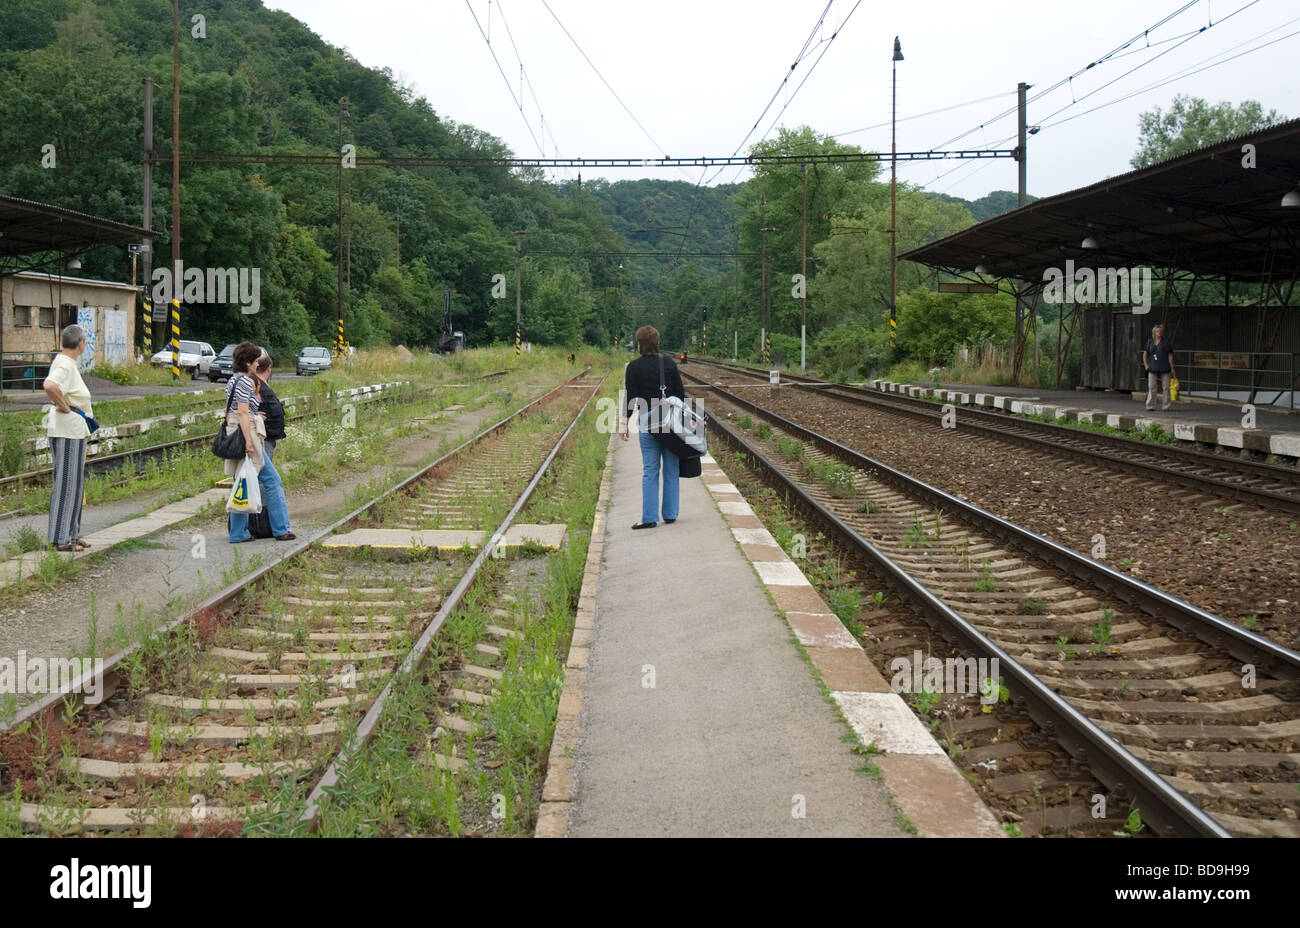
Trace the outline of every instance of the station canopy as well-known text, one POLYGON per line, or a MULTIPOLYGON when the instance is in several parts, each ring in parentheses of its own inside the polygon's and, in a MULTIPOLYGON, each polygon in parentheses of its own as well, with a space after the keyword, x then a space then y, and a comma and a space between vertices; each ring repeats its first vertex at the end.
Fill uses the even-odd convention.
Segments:
POLYGON ((1300 270, 1300 206, 1282 206, 1283 196, 1300 188, 1300 118, 1253 132, 1068 192, 1045 198, 898 256, 952 273, 972 272, 979 266, 990 276, 1040 282, 1048 268, 1061 268, 1072 258, 1076 267, 1149 267, 1190 272, 1203 277, 1256 281, 1292 279, 1300 270))
MULTIPOLYGON (((0 269, 10 272, 25 269, 22 259, 46 255, 71 255, 108 245, 149 241, 153 232, 56 206, 0 194, 0 269)), ((33 260, 31 266, 40 265, 40 260, 33 260)))

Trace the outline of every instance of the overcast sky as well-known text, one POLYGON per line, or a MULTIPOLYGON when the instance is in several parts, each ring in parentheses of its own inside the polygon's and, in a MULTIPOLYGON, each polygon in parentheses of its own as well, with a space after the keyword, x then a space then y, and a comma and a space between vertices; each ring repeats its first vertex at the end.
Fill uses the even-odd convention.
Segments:
MULTIPOLYGON (((503 139, 520 156, 604 157, 727 156, 736 151, 786 76, 790 78, 742 151, 776 125, 809 126, 865 148, 889 152, 892 41, 898 34, 906 57, 897 66, 899 151, 1014 147, 1016 83, 1030 82, 1029 123, 1044 126, 1030 141, 1028 192, 1043 197, 1124 172, 1136 147, 1138 114, 1182 93, 1235 103, 1252 98, 1288 117, 1300 116, 1300 3, 1295 0, 913 0, 906 2, 827 0, 548 0, 551 12, 538 0, 268 0, 368 67, 388 68, 444 117, 473 125, 503 139), (1135 38, 1132 45, 1038 100, 1033 97, 1135 38), (1176 76, 1177 80, 1091 112, 1087 111, 1176 76), (560 26, 561 22, 611 87, 609 91, 560 26), (797 67, 790 71, 811 32, 813 37, 797 67), (520 59, 529 81, 520 86, 520 59), (812 32, 825 10, 825 25, 812 32)), ((996 189, 1017 189, 1015 161, 900 163, 899 179, 972 199, 996 189)), ((584 177, 701 179, 701 168, 664 169, 585 169, 584 177)), ((746 177, 744 168, 703 174, 713 184, 746 177)))

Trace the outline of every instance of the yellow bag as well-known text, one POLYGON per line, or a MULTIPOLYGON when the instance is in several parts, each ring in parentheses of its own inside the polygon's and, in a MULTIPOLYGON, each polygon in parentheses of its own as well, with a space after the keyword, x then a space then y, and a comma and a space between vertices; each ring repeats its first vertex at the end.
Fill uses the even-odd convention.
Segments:
POLYGON ((1169 385, 1169 397, 1171 402, 1177 402, 1179 395, 1179 380, 1175 377, 1171 377, 1169 385))

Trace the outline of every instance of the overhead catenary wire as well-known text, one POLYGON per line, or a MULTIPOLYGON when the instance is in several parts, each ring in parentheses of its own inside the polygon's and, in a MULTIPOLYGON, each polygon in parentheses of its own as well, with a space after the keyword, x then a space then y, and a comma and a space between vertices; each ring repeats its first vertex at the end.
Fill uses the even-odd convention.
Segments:
MULTIPOLYGON (((664 157, 670 157, 667 152, 650 133, 613 88, 554 11, 546 0, 542 0, 542 5, 552 17, 568 39, 622 108, 646 137, 664 157)), ((689 174, 683 169, 678 168, 689 178, 689 174)))
POLYGON ((539 127, 544 141, 546 136, 550 137, 555 155, 559 156, 559 145, 545 117, 543 109, 532 81, 527 71, 507 20, 501 0, 495 0, 500 18, 518 62, 522 79, 532 97, 539 116, 539 127))
POLYGON ((537 137, 523 112, 523 107, 492 46, 489 38, 472 7, 470 0, 465 0, 467 8, 480 32, 511 96, 520 112, 527 129, 543 158, 545 157, 545 149, 537 137))
MULTIPOLYGON (((1196 5, 1201 0, 1189 0, 1177 8, 1116 47, 1063 78, 1031 95, 1027 102, 1033 102, 1064 86, 1070 85, 1074 79, 1115 57, 1129 48, 1136 42, 1143 39, 1149 40, 1150 33, 1164 25, 1196 5)), ((939 148, 946 147, 976 132, 985 127, 1017 112, 1017 107, 1010 107, 934 147, 939 148)))

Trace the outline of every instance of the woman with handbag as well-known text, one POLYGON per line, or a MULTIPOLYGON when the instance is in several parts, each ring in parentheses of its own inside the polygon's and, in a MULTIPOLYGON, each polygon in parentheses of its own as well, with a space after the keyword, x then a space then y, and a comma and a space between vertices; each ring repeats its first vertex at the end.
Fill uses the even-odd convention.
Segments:
POLYGON ((620 418, 620 437, 626 441, 629 437, 629 416, 638 416, 639 440, 643 464, 642 489, 642 519, 632 529, 654 528, 660 516, 660 474, 662 470, 662 514, 664 522, 672 524, 679 515, 679 458, 650 431, 652 415, 658 411, 660 399, 666 395, 685 400, 685 392, 677 366, 672 360, 659 356, 659 333, 654 327, 647 325, 637 329, 636 336, 640 357, 628 364, 625 373, 626 416, 620 418))
MULTIPOLYGON (((252 342, 243 342, 234 349, 232 360, 232 376, 227 386, 226 418, 225 431, 228 436, 237 431, 242 433, 247 457, 258 470, 258 482, 269 517, 273 536, 279 540, 292 540, 297 537, 290 529, 286 500, 281 479, 269 456, 265 455, 262 443, 266 435, 264 421, 259 412, 259 380, 251 373, 263 350, 252 342)), ((229 519, 228 533, 231 544, 252 540, 246 513, 231 512, 229 519)), ((235 477, 242 463, 241 459, 225 459, 225 474, 235 477)))
POLYGON ((89 547, 89 543, 79 537, 84 489, 84 469, 87 439, 94 430, 91 395, 80 373, 77 362, 87 348, 85 329, 75 324, 63 328, 60 340, 62 349, 52 360, 43 387, 52 404, 46 422, 53 467, 53 478, 48 524, 48 540, 58 551, 82 551, 89 547))

